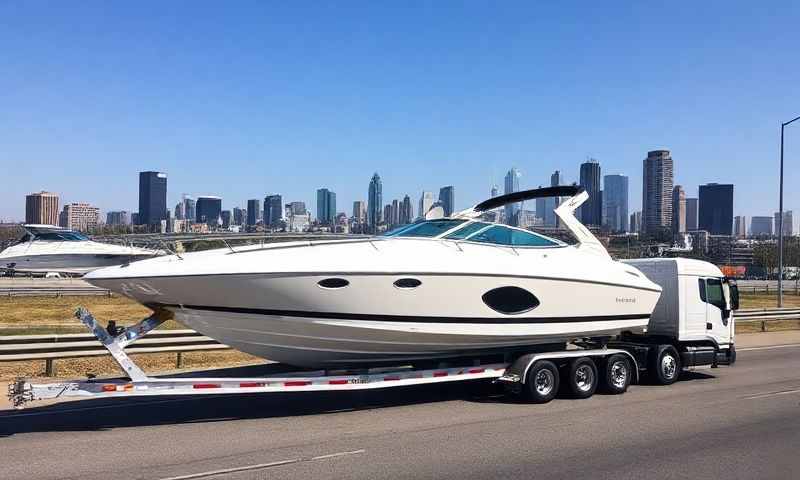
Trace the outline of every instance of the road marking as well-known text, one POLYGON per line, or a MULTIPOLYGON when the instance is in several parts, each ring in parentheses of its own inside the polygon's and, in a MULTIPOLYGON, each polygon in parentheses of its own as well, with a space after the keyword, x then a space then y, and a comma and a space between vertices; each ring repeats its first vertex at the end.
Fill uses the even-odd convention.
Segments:
POLYGON ((757 399, 775 396, 785 395, 789 394, 800 393, 800 388, 795 388, 797 389, 779 391, 775 392, 770 392, 744 397, 746 399, 757 399))
POLYGON ((800 343, 794 343, 796 344, 773 345, 774 346, 751 347, 737 349, 738 352, 745 351, 768 350, 772 349, 789 348, 800 347, 800 343))
POLYGON ((189 480, 207 477, 246 471, 258 470, 273 467, 311 461, 329 459, 338 457, 366 453, 365 448, 360 450, 340 452, 307 458, 299 458, 260 464, 249 465, 196 473, 179 476, 167 477, 159 480, 189 480))

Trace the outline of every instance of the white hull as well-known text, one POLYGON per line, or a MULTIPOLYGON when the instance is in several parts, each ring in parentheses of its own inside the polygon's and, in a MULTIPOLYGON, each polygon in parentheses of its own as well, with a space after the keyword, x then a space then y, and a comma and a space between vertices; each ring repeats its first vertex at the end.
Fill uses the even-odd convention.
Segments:
POLYGON ((96 269, 117 265, 152 257, 151 252, 145 255, 117 254, 98 254, 75 253, 71 254, 44 254, 13 256, 0 256, 0 268, 7 268, 15 271, 36 273, 57 272, 81 275, 96 269))

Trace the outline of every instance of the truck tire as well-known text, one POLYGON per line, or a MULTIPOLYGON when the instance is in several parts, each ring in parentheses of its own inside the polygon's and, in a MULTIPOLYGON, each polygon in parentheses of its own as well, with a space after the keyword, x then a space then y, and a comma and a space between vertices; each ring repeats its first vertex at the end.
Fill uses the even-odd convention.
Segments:
POLYGON ((593 360, 587 357, 582 357, 574 360, 570 363, 568 376, 566 380, 571 394, 574 398, 590 398, 595 392, 598 385, 598 373, 597 368, 593 360))
POLYGON ((601 378, 601 389, 604 393, 613 394, 622 394, 627 390, 631 382, 633 372, 630 361, 625 355, 619 354, 615 354, 608 357, 603 366, 601 378))
POLYGON ((656 347, 655 353, 652 357, 652 361, 650 367, 650 378, 656 383, 662 385, 669 385, 675 383, 678 379, 681 371, 680 356, 674 346, 670 345, 660 345, 656 347))
POLYGON ((558 370, 554 363, 548 360, 539 360, 531 366, 528 372, 523 391, 526 399, 532 403, 542 404, 550 401, 556 396, 559 386, 559 377, 558 370))

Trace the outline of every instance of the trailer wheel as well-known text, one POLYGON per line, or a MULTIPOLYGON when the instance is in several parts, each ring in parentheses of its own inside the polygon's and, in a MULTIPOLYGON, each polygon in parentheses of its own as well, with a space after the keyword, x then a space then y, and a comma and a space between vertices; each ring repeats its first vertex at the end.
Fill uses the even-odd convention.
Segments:
POLYGON ((631 382, 632 371, 630 362, 626 356, 621 354, 615 354, 608 357, 604 365, 601 379, 602 391, 609 394, 623 394, 627 389, 631 382))
POLYGON ((680 357, 674 346, 670 345, 659 345, 654 356, 650 366, 650 378, 660 385, 669 385, 676 382, 679 376, 681 370, 680 357))
POLYGON ((532 403, 542 404, 550 401, 555 397, 559 387, 559 377, 558 370, 554 363, 548 360, 540 360, 531 366, 528 372, 524 387, 525 398, 532 403))
POLYGON ((571 362, 569 368, 568 385, 571 393, 574 398, 586 398, 590 397, 595 393, 598 383, 598 373, 597 368, 593 360, 587 357, 581 357, 571 362))

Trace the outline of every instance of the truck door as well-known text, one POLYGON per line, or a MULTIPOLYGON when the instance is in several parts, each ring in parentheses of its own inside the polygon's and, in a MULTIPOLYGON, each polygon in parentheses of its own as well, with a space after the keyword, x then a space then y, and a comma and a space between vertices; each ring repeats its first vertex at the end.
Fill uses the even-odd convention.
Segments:
POLYGON ((719 278, 707 278, 699 280, 705 283, 704 293, 701 285, 701 298, 703 298, 706 304, 706 334, 713 338, 718 344, 723 345, 727 344, 731 342, 731 328, 732 318, 723 289, 723 281, 719 278))

